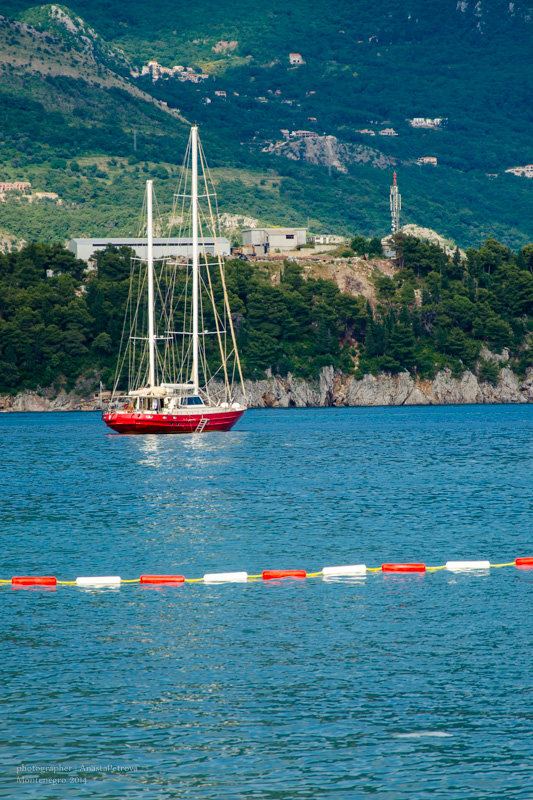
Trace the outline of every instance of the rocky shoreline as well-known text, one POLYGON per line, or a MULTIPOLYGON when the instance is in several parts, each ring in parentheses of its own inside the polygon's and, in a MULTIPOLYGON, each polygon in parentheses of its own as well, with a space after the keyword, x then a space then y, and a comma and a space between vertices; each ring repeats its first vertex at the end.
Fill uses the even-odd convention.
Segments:
MULTIPOLYGON (((336 371, 331 367, 325 367, 317 381, 306 381, 289 375, 285 377, 274 376, 258 381, 245 381, 246 399, 238 391, 237 400, 244 400, 250 408, 331 407, 480 404, 516 404, 533 403, 533 368, 529 369, 525 379, 521 380, 508 368, 501 369, 497 385, 481 381, 471 372, 467 371, 459 378, 454 378, 449 370, 440 371, 433 380, 415 379, 407 372, 394 375, 383 373, 376 376, 368 375, 359 380, 336 371)), ((67 411, 97 411, 101 408, 98 395, 82 396, 76 393, 60 393, 54 396, 50 390, 39 392, 30 391, 13 396, 9 395, 0 396, 0 412, 67 411)))

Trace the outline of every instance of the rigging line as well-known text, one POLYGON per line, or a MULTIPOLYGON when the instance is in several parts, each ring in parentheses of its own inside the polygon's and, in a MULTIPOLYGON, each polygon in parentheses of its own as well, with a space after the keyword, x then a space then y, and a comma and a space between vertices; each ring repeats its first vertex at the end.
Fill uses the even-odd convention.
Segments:
MULTIPOLYGON (((170 299, 173 294, 173 288, 172 277, 169 279, 175 271, 169 269, 166 259, 161 259, 159 269, 155 274, 156 293, 161 305, 161 315, 160 322, 168 331, 171 327, 171 316, 170 299)), ((163 354, 158 350, 158 363, 160 367, 162 380, 169 378, 167 365, 168 359, 168 342, 164 349, 163 354)))
POLYGON ((144 235, 146 228, 146 190, 143 193, 143 203, 142 201, 140 212, 137 223, 137 237, 140 238, 144 235))
MULTIPOLYGON (((185 369, 188 369, 186 347, 190 346, 182 339, 180 346, 181 353, 177 348, 173 348, 174 370, 175 374, 179 377, 179 382, 185 382, 185 369)), ((188 265, 184 273, 184 281, 182 295, 183 300, 181 314, 184 327, 185 327, 187 319, 187 304, 188 294, 189 270, 188 265)))
MULTIPOLYGON (((222 368, 224 369, 225 390, 229 395, 229 387, 226 364, 226 360, 222 345, 219 323, 219 317, 216 306, 212 285, 210 265, 208 261, 207 252, 204 251, 203 257, 204 261, 205 272, 207 276, 207 281, 202 277, 202 284, 209 296, 211 302, 215 324, 221 359, 221 364, 214 374, 208 366, 208 362, 207 353, 205 353, 206 373, 209 372, 209 380, 212 381, 219 373, 222 368)), ((204 336, 204 346, 205 344, 205 334, 204 336)))
MULTIPOLYGON (((169 320, 169 328, 171 331, 174 327, 174 320, 175 302, 176 286, 178 270, 175 264, 171 270, 170 268, 169 293, 169 312, 168 316, 169 320)), ((176 356, 175 347, 168 347, 169 367, 169 371, 173 381, 176 382, 176 369, 175 358, 176 356)), ((181 299, 181 294, 180 296, 178 303, 181 299)))
MULTIPOLYGON (((228 318, 232 340, 235 351, 235 358, 237 362, 243 396, 246 396, 246 390, 244 386, 241 364, 236 341, 235 333, 229 303, 224 273, 222 265, 221 255, 218 247, 216 235, 214 239, 215 245, 215 251, 218 261, 225 302, 228 309, 228 318)), ((213 229, 215 228, 214 224, 212 206, 210 197, 207 197, 207 201, 211 218, 213 222, 213 229)), ((204 166, 205 160, 202 147, 200 147, 200 158, 202 165, 202 170, 204 170, 204 166)))
MULTIPOLYGON (((220 333, 225 332, 224 322, 217 308, 216 303, 211 276, 211 266, 206 260, 205 265, 208 279, 207 283, 202 277, 202 284, 209 296, 210 297, 213 311, 213 315, 215 319, 215 324, 220 323, 223 327, 218 326, 220 333)), ((221 355, 222 357, 226 351, 221 349, 221 355)))
MULTIPOLYGON (((219 218, 218 201, 217 193, 215 189, 215 185, 211 170, 208 164, 204 154, 203 147, 200 142, 200 146, 203 158, 203 169, 205 170, 204 174, 206 175, 207 180, 212 188, 213 192, 216 216, 215 218, 217 222, 217 231, 220 227, 219 218)), ((206 192, 208 191, 207 182, 206 183, 206 192)))
MULTIPOLYGON (((177 269, 174 267, 171 271, 170 285, 171 289, 169 304, 169 321, 174 328, 174 305, 176 278, 177 269)), ((170 344, 167 351, 169 365, 168 369, 172 382, 176 382, 175 357, 175 351, 174 342, 172 342, 172 347, 170 344)))
MULTIPOLYGON (((141 306, 142 300, 147 279, 146 271, 142 269, 140 261, 137 271, 137 293, 135 310, 131 319, 131 326, 134 336, 137 336, 138 331, 145 332, 140 329, 141 323, 139 319, 141 308, 144 312, 144 305, 141 306)), ((146 343, 142 346, 144 350, 141 350, 138 364, 136 370, 136 363, 137 353, 141 346, 137 347, 137 340, 133 339, 130 343, 132 348, 132 359, 130 363, 130 374, 133 384, 128 387, 129 391, 139 385, 140 375, 142 364, 147 352, 146 343)))
MULTIPOLYGON (((207 385, 209 378, 207 367, 206 353, 205 334, 204 335, 205 325, 203 307, 203 296, 204 294, 201 290, 202 279, 200 280, 199 302, 199 318, 201 322, 201 331, 200 335, 201 341, 199 356, 200 356, 200 360, 204 374, 204 383, 207 385)), ((199 232, 203 239, 202 223, 200 218, 199 220, 199 232)), ((201 278, 201 263, 199 263, 199 274, 201 278)))
MULTIPOLYGON (((146 339, 141 344, 137 345, 137 340, 133 340, 133 358, 131 368, 131 384, 130 389, 135 389, 147 383, 148 357, 148 343, 146 339)), ((132 327, 135 337, 138 332, 144 333, 146 328, 146 321, 144 317, 146 313, 146 309, 144 301, 145 291, 145 287, 147 283, 147 270, 143 270, 143 262, 139 260, 137 272, 137 301, 132 322, 132 327)))
MULTIPOLYGON (((138 306, 141 289, 141 278, 140 265, 136 266, 137 262, 132 259, 132 278, 130 286, 130 292, 128 310, 128 320, 130 324, 130 329, 135 336, 137 334, 136 321, 138 310, 138 306), (135 287, 134 280, 135 276, 137 279, 136 295, 137 301, 137 307, 134 311, 134 306, 133 302, 135 287)), ((135 374, 134 370, 137 356, 137 341, 130 339, 128 343, 128 390, 133 388, 132 383, 135 379, 135 374)))
MULTIPOLYGON (((191 153, 191 137, 189 137, 187 143, 180 171, 177 190, 177 194, 185 195, 189 179, 189 170, 188 165, 190 161, 191 153)), ((185 199, 184 197, 180 198, 175 195, 173 205, 173 214, 176 218, 178 209, 181 211, 180 217, 181 217, 179 232, 182 235, 186 226, 185 199)))
POLYGON ((154 213, 153 215, 153 219, 155 222, 155 230, 156 236, 160 237, 163 229, 163 218, 154 188, 152 188, 152 196, 154 213))
MULTIPOLYGON (((124 316, 119 349, 119 362, 120 360, 120 356, 123 351, 125 335, 126 327, 127 313, 124 316)), ((119 373, 117 364, 117 368, 115 374, 115 379, 113 387, 112 397, 114 396, 116 391, 118 387, 119 373)), ((131 287, 132 273, 132 263, 130 259, 130 285, 131 287)), ((124 358, 126 351, 127 347, 125 347, 124 352, 124 358)), ((128 298, 129 300, 129 293, 128 298)), ((127 310, 127 304, 126 307, 127 310)))
POLYGON ((131 316, 131 309, 133 302, 133 293, 135 270, 135 263, 130 256, 130 269, 128 295, 126 306, 126 314, 124 315, 123 324, 119 349, 119 356, 115 373, 115 377, 112 395, 112 399, 118 391, 118 386, 124 367, 127 357, 129 357, 129 347, 130 343, 126 336, 127 323, 131 316))
MULTIPOLYGON (((222 364, 221 365, 224 371, 224 377, 226 393, 229 399, 230 389, 227 368, 227 355, 224 351, 223 347, 222 338, 220 333, 218 313, 216 308, 210 272, 209 266, 207 266, 207 273, 209 284, 209 288, 214 314, 217 337, 222 364)), ((221 370, 219 369, 216 374, 221 370)))
MULTIPOLYGON (((127 356, 129 355, 128 347, 129 341, 124 344, 128 315, 127 312, 124 316, 123 325, 119 350, 119 357, 115 374, 115 378, 112 395, 113 399, 118 391, 118 386, 127 356)), ((134 268, 134 262, 130 260, 130 281, 127 306, 131 303, 134 268)))

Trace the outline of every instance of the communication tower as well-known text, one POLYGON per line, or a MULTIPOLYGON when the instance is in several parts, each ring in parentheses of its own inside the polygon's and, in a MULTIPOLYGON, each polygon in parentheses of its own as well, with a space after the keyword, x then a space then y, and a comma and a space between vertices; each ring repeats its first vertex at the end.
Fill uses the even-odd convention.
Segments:
POLYGON ((393 174, 393 184, 390 189, 390 200, 391 222, 391 230, 393 234, 397 233, 400 229, 401 196, 399 193, 397 183, 397 176, 395 171, 393 174))

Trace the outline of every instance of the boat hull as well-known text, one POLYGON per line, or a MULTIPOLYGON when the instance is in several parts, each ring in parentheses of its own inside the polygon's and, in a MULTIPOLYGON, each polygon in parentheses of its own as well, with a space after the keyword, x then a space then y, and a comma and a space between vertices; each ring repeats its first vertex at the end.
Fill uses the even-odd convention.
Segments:
POLYGON ((214 409, 202 413, 174 414, 151 414, 128 411, 105 412, 102 416, 103 421, 112 429, 118 433, 131 434, 180 434, 230 430, 233 426, 244 414, 245 409, 214 409))

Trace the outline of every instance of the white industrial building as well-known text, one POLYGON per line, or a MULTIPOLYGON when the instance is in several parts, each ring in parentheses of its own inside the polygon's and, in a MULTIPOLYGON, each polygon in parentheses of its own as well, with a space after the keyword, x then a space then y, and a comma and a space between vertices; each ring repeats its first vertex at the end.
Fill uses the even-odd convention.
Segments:
MULTIPOLYGON (((68 248, 74 254, 76 258, 87 261, 98 251, 111 246, 118 248, 123 246, 131 248, 135 253, 137 257, 145 259, 147 255, 147 239, 142 237, 134 238, 76 238, 69 241, 68 248)), ((154 258, 168 257, 170 256, 186 258, 192 258, 192 238, 153 238, 153 250, 154 258)), ((214 255, 229 256, 231 252, 230 241, 222 237, 209 237, 204 240, 200 239, 200 255, 214 255)))
POLYGON ((242 231, 243 241, 243 250, 246 254, 255 255, 263 255, 286 252, 306 245, 307 237, 307 228, 249 228, 242 231))

